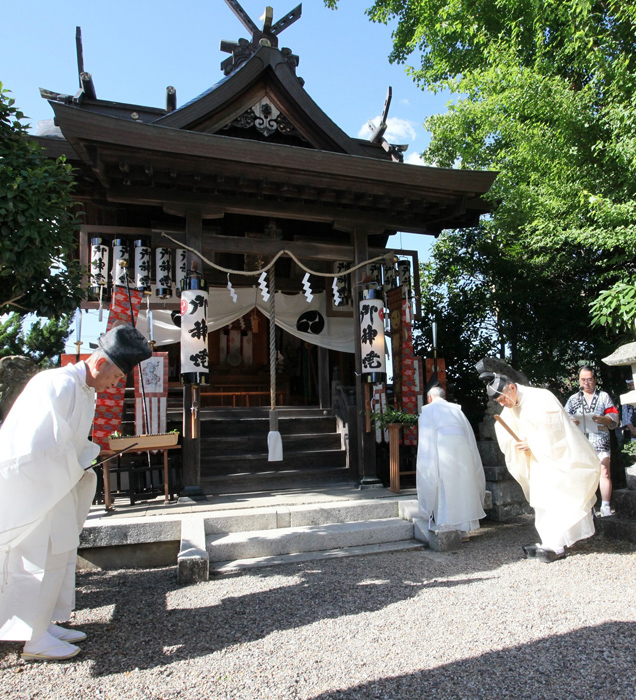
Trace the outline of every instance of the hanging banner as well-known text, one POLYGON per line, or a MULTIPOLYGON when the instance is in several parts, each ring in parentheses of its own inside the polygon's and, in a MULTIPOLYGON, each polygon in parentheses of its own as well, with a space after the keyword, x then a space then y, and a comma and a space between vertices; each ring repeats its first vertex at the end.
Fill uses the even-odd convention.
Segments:
POLYGON ((207 384, 209 372, 209 355, 207 343, 208 329, 206 320, 208 309, 208 297, 207 284, 198 277, 189 277, 185 282, 186 289, 181 290, 181 380, 183 384, 207 384))
POLYGON ((154 353, 151 357, 144 361, 134 369, 135 411, 135 427, 137 435, 148 433, 153 434, 166 432, 167 424, 168 365, 168 352, 154 353), (140 378, 140 370, 143 377, 146 400, 146 410, 148 422, 148 431, 144 425, 143 406, 140 378))
MULTIPOLYGON (((95 418, 93 422, 93 441, 103 449, 109 449, 108 436, 112 433, 121 429, 126 376, 115 386, 97 395, 95 418)), ((115 286, 110 308, 106 331, 110 330, 117 325, 132 324, 130 304, 132 302, 132 312, 135 323, 144 294, 136 290, 130 289, 130 302, 125 287, 115 286)))
POLYGON ((134 253, 135 275, 135 287, 140 291, 150 293, 151 289, 151 248, 147 246, 144 240, 140 239, 134 241, 134 253))
POLYGON ((362 290, 361 298, 359 302, 361 362, 362 377, 363 381, 375 383, 386 381, 386 363, 384 329, 384 303, 379 290, 362 290))

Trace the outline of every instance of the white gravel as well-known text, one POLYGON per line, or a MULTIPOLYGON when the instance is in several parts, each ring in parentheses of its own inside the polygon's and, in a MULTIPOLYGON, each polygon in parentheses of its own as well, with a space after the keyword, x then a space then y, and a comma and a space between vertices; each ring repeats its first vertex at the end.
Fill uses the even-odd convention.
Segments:
POLYGON ((433 699, 554 699, 635 700, 636 689, 636 546, 593 539, 577 545, 567 559, 549 565, 522 559, 520 545, 537 540, 528 518, 509 524, 487 524, 459 553, 439 554, 423 550, 287 565, 219 578, 192 587, 178 587, 175 568, 78 573, 77 613, 73 624, 89 634, 79 657, 64 663, 21 662, 19 643, 0 643, 0 697, 14 700, 88 698, 123 700, 222 699, 233 700, 358 698, 433 699))

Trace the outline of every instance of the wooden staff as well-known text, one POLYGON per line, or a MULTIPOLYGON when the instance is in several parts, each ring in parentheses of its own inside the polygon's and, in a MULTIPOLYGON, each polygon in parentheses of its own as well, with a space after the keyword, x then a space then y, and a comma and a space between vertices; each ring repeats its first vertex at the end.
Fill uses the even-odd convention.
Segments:
MULTIPOLYGON (((516 442, 521 442, 520 438, 513 431, 501 417, 500 415, 496 414, 494 417, 496 421, 500 423, 505 430, 511 435, 516 442)), ((528 453, 532 459, 536 459, 529 448, 528 449, 528 453)))

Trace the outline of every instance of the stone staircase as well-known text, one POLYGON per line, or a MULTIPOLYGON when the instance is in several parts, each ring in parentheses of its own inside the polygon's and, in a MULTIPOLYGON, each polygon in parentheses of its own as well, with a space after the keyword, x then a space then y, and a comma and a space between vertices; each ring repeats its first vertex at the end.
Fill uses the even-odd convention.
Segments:
POLYGON ((267 436, 269 431, 269 410, 265 408, 210 408, 201 410, 201 485, 206 493, 239 493, 287 489, 300 489, 323 483, 344 483, 350 480, 343 437, 336 429, 336 419, 325 410, 311 407, 285 407, 278 410, 279 429, 283 445, 283 461, 268 462, 267 436))

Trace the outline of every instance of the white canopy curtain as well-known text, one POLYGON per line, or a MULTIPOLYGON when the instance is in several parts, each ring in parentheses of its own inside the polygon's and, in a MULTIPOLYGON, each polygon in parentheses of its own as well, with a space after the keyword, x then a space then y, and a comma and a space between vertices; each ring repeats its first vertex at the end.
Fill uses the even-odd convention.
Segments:
MULTIPOLYGON (((310 343, 333 350, 354 353, 354 324, 352 317, 331 317, 326 315, 326 292, 314 293, 312 301, 308 302, 303 293, 290 294, 276 292, 275 302, 276 312, 276 325, 292 335, 310 343), (300 329, 296 326, 301 318, 300 329)), ((236 288, 237 302, 233 301, 227 289, 210 289, 207 325, 210 332, 223 328, 248 313, 255 307, 259 309, 265 317, 269 317, 269 303, 264 303, 259 288, 236 288)), ((170 310, 152 309, 154 339, 157 346, 180 342, 180 331, 172 321, 170 310)), ((145 309, 139 311, 138 328, 149 337, 148 321, 145 309)))

